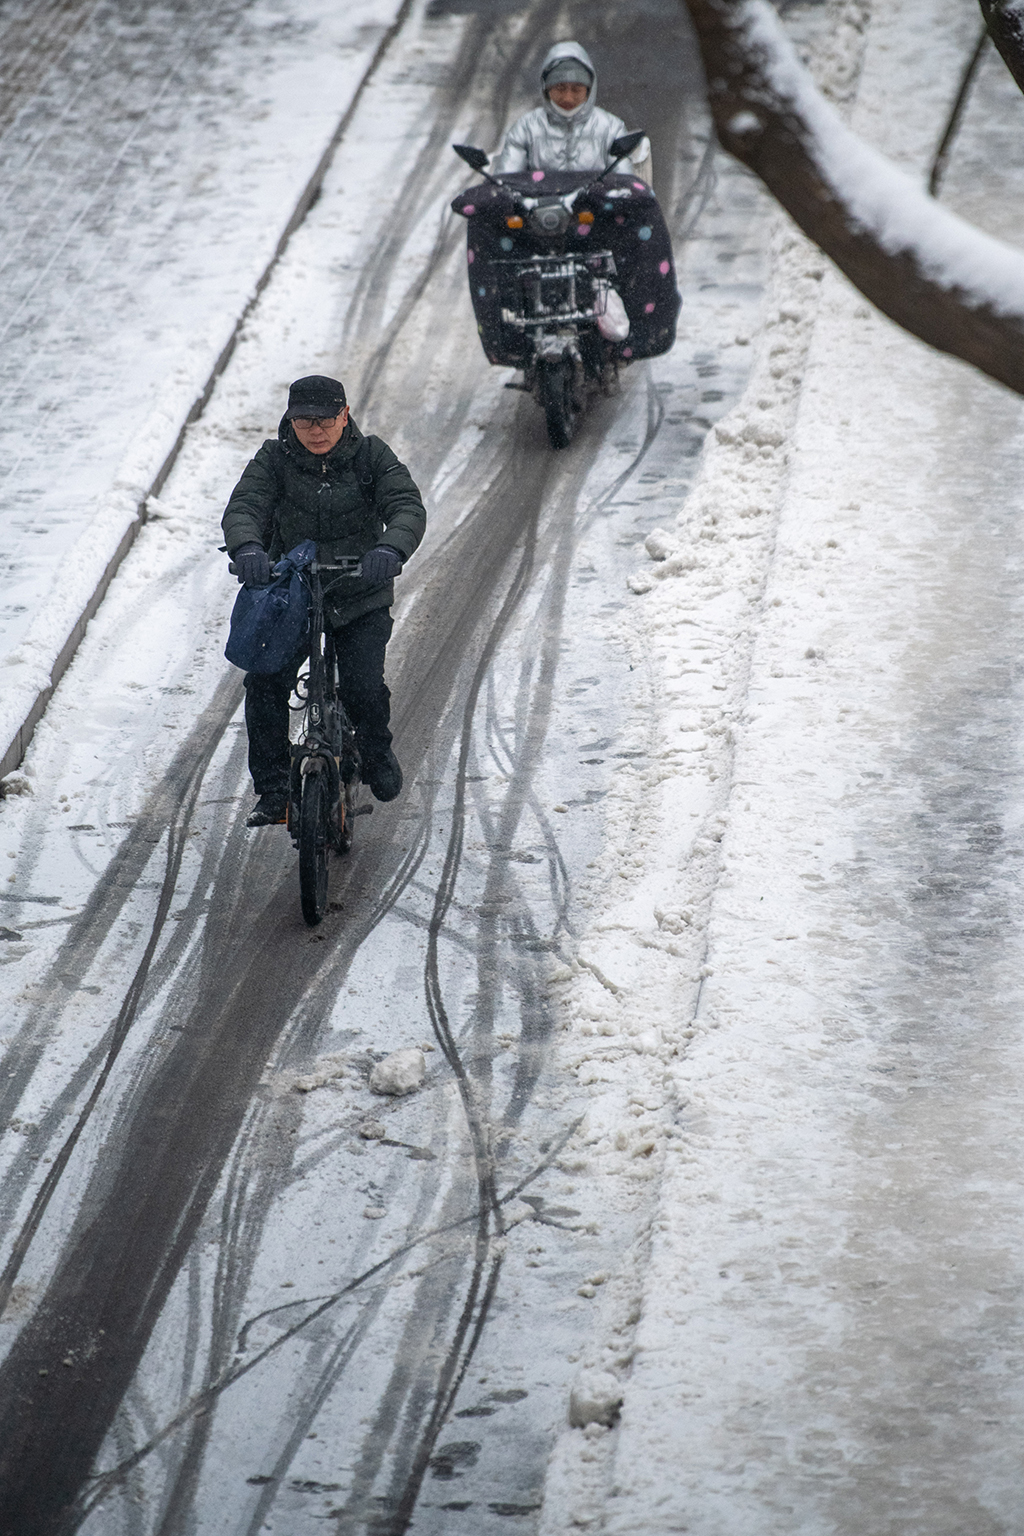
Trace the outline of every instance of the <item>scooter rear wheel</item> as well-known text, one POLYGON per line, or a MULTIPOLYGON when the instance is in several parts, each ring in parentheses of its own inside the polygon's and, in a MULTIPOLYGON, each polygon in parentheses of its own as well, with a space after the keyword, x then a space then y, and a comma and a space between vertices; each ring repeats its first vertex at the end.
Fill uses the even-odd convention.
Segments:
POLYGON ((552 447, 559 449, 567 447, 571 441, 575 430, 577 419, 573 387, 573 369, 570 361, 564 358, 545 363, 540 370, 540 383, 541 402, 544 408, 549 439, 552 447))
POLYGON ((316 926, 321 922, 327 910, 328 898, 328 861, 330 838, 330 781, 326 763, 314 758, 303 775, 298 832, 300 900, 303 917, 309 926, 316 926))

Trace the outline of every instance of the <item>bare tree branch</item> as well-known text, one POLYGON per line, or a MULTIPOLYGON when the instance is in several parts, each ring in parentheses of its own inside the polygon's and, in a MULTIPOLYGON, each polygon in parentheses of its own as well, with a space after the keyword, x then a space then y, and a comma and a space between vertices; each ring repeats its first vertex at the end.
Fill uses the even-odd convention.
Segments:
POLYGON ((928 184, 929 194, 938 197, 948 162, 986 46, 991 41, 987 28, 983 25, 974 50, 962 74, 960 86, 943 135, 933 161, 928 184))
POLYGON ((980 5, 990 36, 1019 87, 1024 91, 1024 8, 1019 0, 980 0, 980 5))
MULTIPOLYGON (((854 135, 818 92, 797 60, 774 11, 762 0, 685 0, 700 42, 715 125, 722 145, 755 172, 805 233, 826 253, 866 297, 899 325, 941 351, 957 356, 1016 392, 1024 395, 1024 254, 978 230, 934 201, 915 181, 854 135)), ((1004 10, 1015 10, 1015 0, 1004 0, 1004 10)))

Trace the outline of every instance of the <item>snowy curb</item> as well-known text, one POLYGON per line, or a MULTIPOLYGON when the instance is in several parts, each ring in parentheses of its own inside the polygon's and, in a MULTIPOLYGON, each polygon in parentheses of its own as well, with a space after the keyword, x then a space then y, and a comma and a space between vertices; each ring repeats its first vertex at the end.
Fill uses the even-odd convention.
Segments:
POLYGON ((4 663, 3 686, 0 693, 0 743, 6 743, 0 762, 0 780, 18 767, 57 686, 75 654, 116 573, 148 517, 148 502, 159 495, 175 464, 190 426, 203 415, 217 382, 229 362, 245 324, 273 274, 292 237, 305 220, 365 90, 412 9, 413 0, 400 0, 326 147, 294 207, 270 259, 238 317, 226 326, 211 368, 208 348, 197 341, 195 364, 178 369, 159 404, 141 428, 136 445, 123 460, 97 516, 63 561, 60 586, 4 663))

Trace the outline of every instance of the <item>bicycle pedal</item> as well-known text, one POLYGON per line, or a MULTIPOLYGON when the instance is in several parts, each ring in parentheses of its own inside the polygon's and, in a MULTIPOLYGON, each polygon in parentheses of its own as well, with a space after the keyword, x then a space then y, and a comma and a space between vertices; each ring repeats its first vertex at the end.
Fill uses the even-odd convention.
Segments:
POLYGON ((373 814, 374 806, 368 803, 357 806, 348 813, 350 818, 369 815, 373 814))

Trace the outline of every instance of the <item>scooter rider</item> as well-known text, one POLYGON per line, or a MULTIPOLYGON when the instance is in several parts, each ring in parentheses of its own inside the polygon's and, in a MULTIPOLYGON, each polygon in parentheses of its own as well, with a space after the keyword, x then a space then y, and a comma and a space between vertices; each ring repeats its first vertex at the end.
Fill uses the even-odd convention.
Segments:
MULTIPOLYGON (((246 587, 268 584, 273 562, 304 539, 315 539, 319 557, 328 563, 344 556, 362 556, 362 575, 325 584, 326 613, 336 636, 342 699, 354 725, 362 762, 362 778, 379 801, 392 801, 401 790, 402 772, 391 746, 389 691, 384 682, 385 650, 392 631, 393 581, 422 540, 426 517, 421 495, 409 472, 381 438, 363 435, 351 419, 342 383, 326 376, 309 376, 293 382, 276 440, 267 440, 246 467, 229 500, 222 521, 228 553, 246 587)), ((286 817, 290 765, 289 699, 306 652, 304 648, 278 674, 246 674, 245 717, 249 741, 249 767, 258 801, 247 822, 250 827, 281 823, 286 817)))
MULTIPOLYGON (((609 163, 611 142, 627 131, 621 119, 596 105, 596 71, 587 51, 575 40, 555 44, 546 55, 541 71, 541 89, 545 104, 523 115, 509 129, 492 168, 495 174, 537 170, 550 171, 601 171, 609 163)), ((632 173, 651 184, 650 145, 645 137, 630 159, 623 159, 616 168, 620 173, 632 173)))

